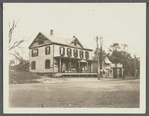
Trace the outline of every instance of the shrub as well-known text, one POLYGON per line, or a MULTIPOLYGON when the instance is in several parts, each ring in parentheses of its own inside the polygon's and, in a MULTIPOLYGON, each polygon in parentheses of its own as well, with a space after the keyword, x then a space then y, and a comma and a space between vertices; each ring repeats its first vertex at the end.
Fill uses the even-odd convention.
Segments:
POLYGON ((40 79, 40 76, 37 75, 30 72, 17 70, 15 69, 10 69, 9 72, 9 84, 16 84, 31 83, 35 83, 38 82, 34 79, 40 79))

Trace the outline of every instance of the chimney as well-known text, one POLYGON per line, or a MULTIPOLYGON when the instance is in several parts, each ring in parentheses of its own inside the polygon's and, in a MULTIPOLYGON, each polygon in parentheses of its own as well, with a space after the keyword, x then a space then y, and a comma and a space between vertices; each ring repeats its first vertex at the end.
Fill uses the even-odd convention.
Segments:
POLYGON ((53 30, 50 30, 50 35, 53 35, 53 30))

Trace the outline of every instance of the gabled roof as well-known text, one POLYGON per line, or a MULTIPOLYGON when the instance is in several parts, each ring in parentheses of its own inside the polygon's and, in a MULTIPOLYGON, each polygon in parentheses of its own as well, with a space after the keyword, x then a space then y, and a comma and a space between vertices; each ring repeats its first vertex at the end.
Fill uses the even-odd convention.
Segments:
POLYGON ((64 45, 68 45, 69 47, 69 44, 75 40, 76 39, 77 39, 77 40, 80 44, 82 48, 86 49, 90 49, 91 50, 90 48, 86 47, 80 43, 80 42, 77 38, 72 38, 68 39, 60 37, 54 35, 46 34, 48 33, 39 32, 35 39, 34 40, 29 47, 30 48, 34 42, 36 38, 37 38, 39 34, 42 34, 44 36, 53 43, 63 44, 64 45))
MULTIPOLYGON (((96 54, 93 58, 94 61, 97 61, 98 59, 97 55, 96 54)), ((103 62, 107 56, 105 55, 103 55, 101 61, 103 62)))
POLYGON ((65 39, 66 43, 66 44, 70 44, 71 42, 75 40, 75 38, 70 38, 72 39, 65 39))
POLYGON ((53 42, 57 43, 66 44, 66 39, 64 38, 53 35, 48 34, 46 33, 40 32, 41 34, 47 37, 47 39, 51 40, 53 42))

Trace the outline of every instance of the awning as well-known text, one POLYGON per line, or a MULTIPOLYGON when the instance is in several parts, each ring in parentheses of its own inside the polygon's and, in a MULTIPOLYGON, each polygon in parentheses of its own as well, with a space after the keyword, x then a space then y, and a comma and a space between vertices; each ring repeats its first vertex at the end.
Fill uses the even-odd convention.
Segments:
POLYGON ((87 63, 87 61, 85 60, 78 60, 80 61, 78 62, 87 63))

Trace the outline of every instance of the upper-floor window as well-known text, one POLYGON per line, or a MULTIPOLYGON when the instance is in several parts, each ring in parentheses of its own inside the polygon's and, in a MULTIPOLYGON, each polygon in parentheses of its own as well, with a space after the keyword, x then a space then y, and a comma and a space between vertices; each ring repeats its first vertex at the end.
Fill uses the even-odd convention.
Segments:
POLYGON ((68 57, 71 57, 72 53, 72 50, 69 48, 67 48, 67 53, 68 57))
POLYGON ((50 69, 50 60, 48 59, 49 60, 45 60, 45 67, 46 69, 50 69))
POLYGON ((83 58, 84 55, 82 49, 80 52, 80 58, 83 58))
POLYGON ((32 57, 38 56, 38 49, 33 49, 32 52, 32 57))
POLYGON ((36 69, 36 63, 37 62, 33 61, 31 63, 31 69, 34 70, 36 69))
POLYGON ((43 40, 39 40, 38 43, 39 44, 37 45, 44 44, 44 41, 43 40))
POLYGON ((74 56, 76 59, 78 56, 78 50, 76 49, 73 50, 74 56))
POLYGON ((50 47, 49 46, 45 48, 45 53, 46 55, 50 54, 50 47))
POLYGON ((59 47, 59 52, 61 56, 64 56, 65 54, 65 48, 63 47, 59 47))
POLYGON ((44 44, 44 41, 42 36, 40 35, 38 38, 38 45, 43 44, 44 44))
POLYGON ((77 40, 74 40, 74 46, 77 46, 78 42, 77 40))
POLYGON ((89 57, 89 52, 86 51, 85 54, 85 58, 88 59, 89 57))

